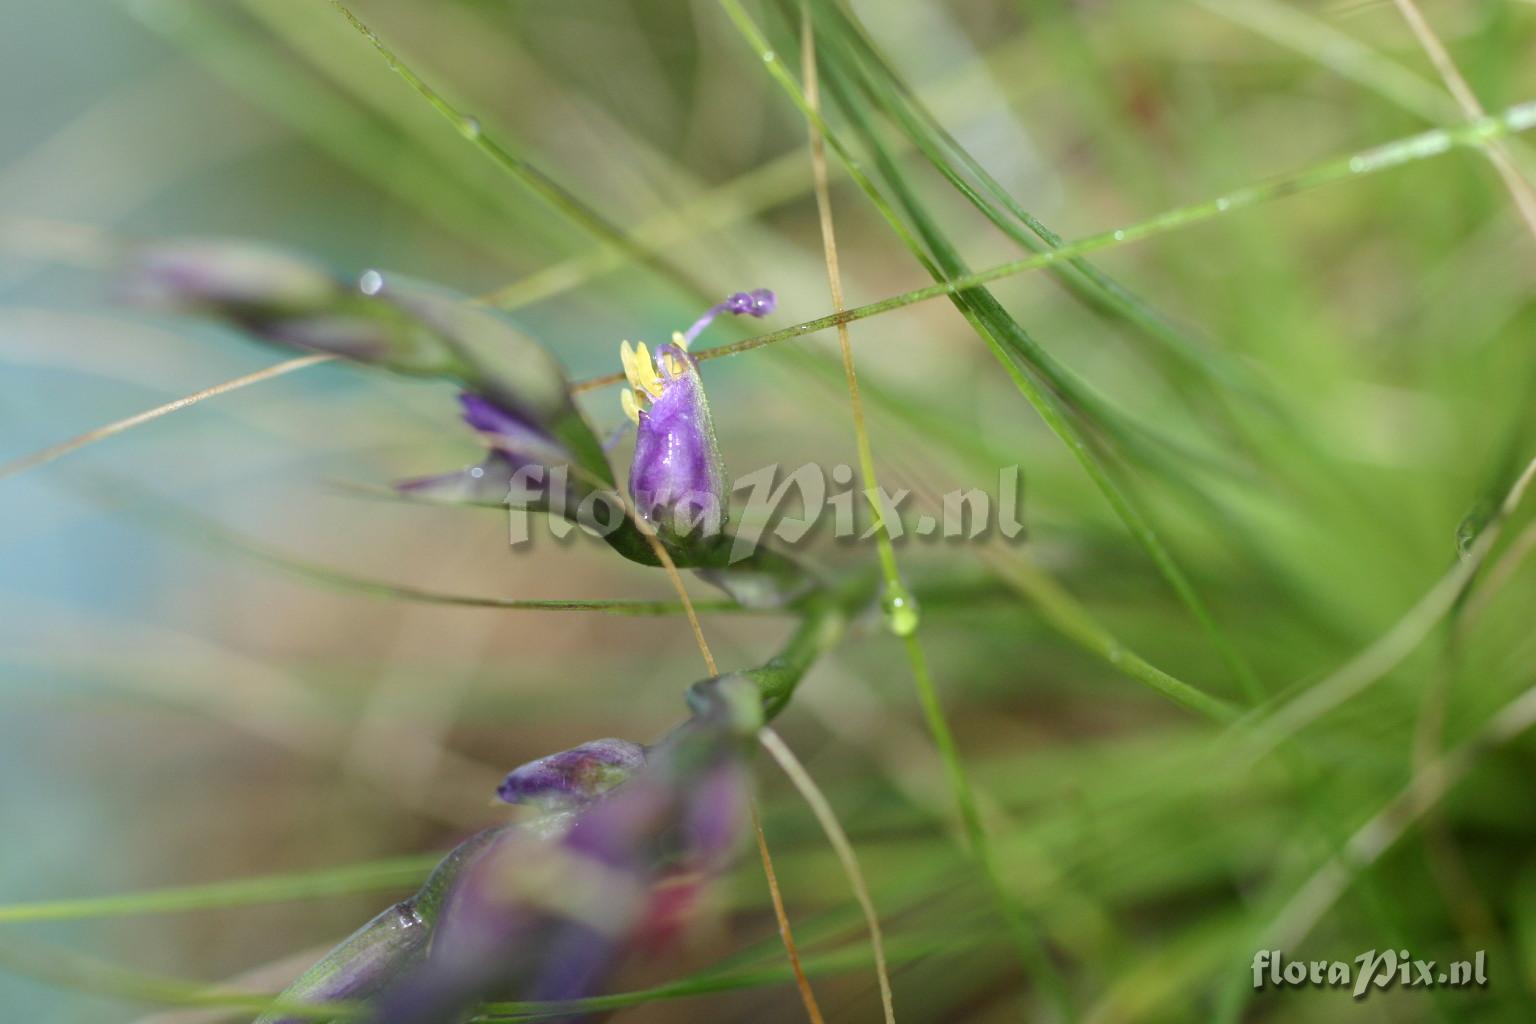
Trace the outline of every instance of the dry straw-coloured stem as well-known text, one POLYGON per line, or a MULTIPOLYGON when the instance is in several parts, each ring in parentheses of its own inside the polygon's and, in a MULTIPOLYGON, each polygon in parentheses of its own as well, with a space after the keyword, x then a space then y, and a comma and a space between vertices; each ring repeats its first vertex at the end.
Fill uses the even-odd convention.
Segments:
POLYGON ((779 932, 795 978, 797 988, 808 1017, 812 1024, 824 1024, 824 1019, 812 987, 803 967, 778 881, 762 824, 758 806, 754 800, 751 809, 752 821, 756 842, 779 932))
MULTIPOLYGON (((1472 120, 1485 116, 1485 110, 1439 37, 1424 16, 1414 0, 1394 0, 1396 6, 1462 111, 1472 120)), ((1503 143, 1492 139, 1484 148, 1487 157, 1499 174, 1528 230, 1536 239, 1536 194, 1529 183, 1521 174, 1503 143)))
POLYGON ((316 354, 296 358, 220 383, 126 418, 102 426, 0 466, 0 479, 46 464, 93 443, 116 435, 161 417, 195 405, 205 400, 332 360, 333 356, 316 354))
POLYGON ((794 753, 774 730, 766 726, 759 731, 759 742, 785 773, 812 811, 833 849, 861 907, 870 936, 880 990, 885 1024, 894 1024, 895 1018, 882 933, 877 913, 853 848, 826 798, 794 753))

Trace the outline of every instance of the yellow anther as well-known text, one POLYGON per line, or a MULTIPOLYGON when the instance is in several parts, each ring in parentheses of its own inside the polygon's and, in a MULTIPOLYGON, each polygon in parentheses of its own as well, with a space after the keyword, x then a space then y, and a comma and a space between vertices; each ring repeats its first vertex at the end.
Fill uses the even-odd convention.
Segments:
POLYGON ((680 331, 674 331, 672 338, 672 343, 682 350, 687 351, 690 343, 688 338, 680 331))
POLYGON ((629 341, 625 340, 621 342, 620 351, 621 364, 626 378, 633 388, 639 388, 638 378, 633 350, 629 341))
POLYGON ((668 351, 663 354, 666 369, 669 376, 675 378, 682 374, 684 368, 680 359, 675 353, 668 351))
POLYGON ((636 390, 643 390, 649 397, 658 398, 663 394, 663 386, 649 350, 643 341, 636 345, 633 359, 636 376, 636 390))
POLYGON ((624 413, 630 420, 638 425, 640 410, 634 392, 628 389, 623 389, 620 394, 620 403, 624 413))

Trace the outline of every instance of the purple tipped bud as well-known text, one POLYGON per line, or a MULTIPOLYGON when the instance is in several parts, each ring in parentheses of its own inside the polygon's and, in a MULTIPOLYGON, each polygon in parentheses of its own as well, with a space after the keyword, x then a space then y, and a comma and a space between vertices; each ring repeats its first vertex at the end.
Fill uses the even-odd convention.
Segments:
POLYGON ((703 386, 694 360, 677 345, 662 345, 657 352, 662 391, 639 416, 629 487, 640 515, 657 528, 664 538, 674 541, 712 537, 723 531, 728 514, 729 489, 723 461, 720 455, 703 386))
POLYGON ((692 342, 719 314, 748 315, 758 318, 766 317, 776 308, 777 301, 774 293, 767 289, 756 289, 749 292, 738 292, 712 307, 696 321, 684 334, 685 342, 692 342))
POLYGON ((336 298, 341 288, 331 275, 310 261, 281 251, 250 244, 204 240, 192 240, 142 249, 131 266, 125 285, 129 297, 144 304, 182 310, 303 313, 321 309, 336 298))
POLYGON ((498 798, 509 804, 529 804, 548 811, 570 810, 586 804, 630 777, 645 764, 645 751, 642 746, 625 740, 608 738, 594 741, 530 762, 510 772, 497 791, 498 798))
POLYGON ((508 411, 490 399, 474 393, 460 394, 461 414, 466 425, 486 436, 494 451, 502 454, 515 465, 538 464, 563 464, 570 461, 570 455, 545 432, 521 416, 508 411))
MULTIPOLYGON (((343 279, 306 258, 244 243, 193 240, 146 246, 134 251, 125 268, 127 295, 145 304, 214 315, 270 343, 343 357, 405 374, 449 378, 471 395, 465 401, 465 417, 516 463, 580 466, 583 479, 609 487, 614 481, 600 443, 570 398, 568 380, 553 355, 504 316, 444 289, 370 269, 358 280, 343 279)), ((453 475, 448 490, 477 492, 474 476, 453 475)), ((408 490, 427 491, 427 481, 416 481, 408 490)))
POLYGON ((539 508, 548 507, 552 492, 564 488, 563 509, 576 510, 589 488, 562 467, 573 461, 562 446, 524 417, 510 412, 485 396, 467 392, 459 395, 464 422, 482 435, 492 448, 487 457, 473 466, 449 473, 396 481, 394 489, 410 497, 435 502, 539 508))
POLYGON ((757 318, 761 318, 771 313, 776 306, 776 297, 772 291, 765 289, 757 289, 750 292, 739 292, 732 295, 725 301, 726 311, 739 315, 750 315, 757 318))
MULTIPOLYGON (((736 676, 700 683, 690 697, 695 715, 646 752, 644 764, 628 767, 625 782, 560 816, 569 822, 547 837, 523 825, 505 831, 461 875, 444 905, 426 961, 384 996, 371 1020, 376 1024, 434 1024, 461 1019, 475 1003, 491 997, 558 1001, 597 994, 625 959, 675 937, 707 883, 727 867, 747 827, 751 795, 746 734, 761 717, 746 706, 756 703, 756 686, 736 676)), ((570 774, 602 773, 638 753, 632 744, 604 739, 525 766, 507 778, 512 788, 563 794, 570 774)))

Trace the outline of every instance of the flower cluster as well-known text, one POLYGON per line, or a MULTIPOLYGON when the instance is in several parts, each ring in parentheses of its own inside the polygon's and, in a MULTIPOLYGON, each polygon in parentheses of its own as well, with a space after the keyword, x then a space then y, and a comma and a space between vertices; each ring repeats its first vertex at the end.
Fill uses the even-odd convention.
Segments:
MULTIPOLYGON (((708 679, 688 690, 691 717, 651 747, 608 737, 530 762, 508 774, 496 795, 531 816, 484 831, 449 853, 418 894, 383 911, 302 976, 276 1005, 344 1000, 365 1001, 378 1024, 436 1024, 459 1020, 486 999, 566 1000, 596 993, 618 965, 674 936, 704 887, 728 864, 743 831, 750 784, 747 761, 765 713, 777 712, 824 638, 830 619, 809 619, 782 654, 761 669, 708 679)), ((135 259, 129 279, 130 294, 161 307, 212 314, 266 341, 416 375, 446 378, 457 386, 462 419, 488 447, 487 455, 464 470, 403 481, 397 490, 412 498, 470 504, 502 504, 514 480, 530 470, 554 470, 526 506, 553 512, 577 508, 584 496, 618 490, 603 447, 571 399, 569 382, 550 354, 504 317, 444 290, 369 271, 354 285, 301 258, 243 245, 185 243, 146 249, 135 259)), ((780 604, 808 591, 807 575, 782 556, 761 555, 744 567, 728 563, 728 481, 691 342, 719 315, 767 316, 776 304, 771 291, 734 293, 656 349, 623 342, 619 355, 630 386, 619 399, 637 434, 627 487, 638 523, 607 538, 625 557, 655 565, 655 544, 665 545, 676 565, 697 570, 744 602, 780 604)), ((280 1007, 260 1018, 259 1024, 291 1020, 280 1007)))

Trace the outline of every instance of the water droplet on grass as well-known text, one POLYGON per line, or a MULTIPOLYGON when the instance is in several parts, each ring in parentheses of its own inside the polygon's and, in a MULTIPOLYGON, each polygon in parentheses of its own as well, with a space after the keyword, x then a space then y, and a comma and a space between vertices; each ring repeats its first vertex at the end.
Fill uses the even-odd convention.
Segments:
POLYGON ((915 632, 920 622, 920 612, 914 597, 899 585, 888 586, 882 601, 882 612, 886 628, 896 636, 905 637, 915 632))
POLYGON ((373 296, 377 295, 383 290, 385 282, 382 274, 374 269, 369 269, 361 275, 358 284, 359 289, 364 295, 373 296))
POLYGON ((459 131, 466 139, 475 140, 481 136, 483 129, 478 119, 471 117, 465 117, 459 124, 459 131))

